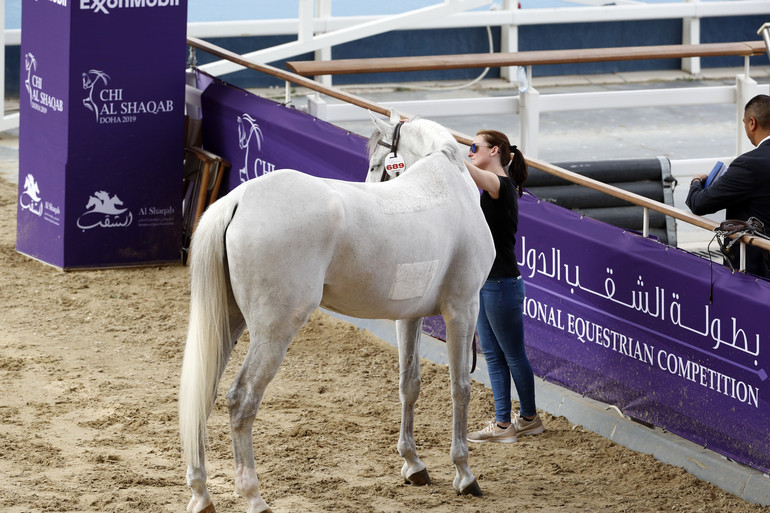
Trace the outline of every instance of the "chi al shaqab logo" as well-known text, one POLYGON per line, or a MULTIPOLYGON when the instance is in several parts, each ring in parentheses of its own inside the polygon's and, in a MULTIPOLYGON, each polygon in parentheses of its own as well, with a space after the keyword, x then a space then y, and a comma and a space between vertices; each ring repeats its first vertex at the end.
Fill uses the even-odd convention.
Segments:
POLYGON ((43 210, 43 206, 38 185, 32 174, 27 174, 25 179, 23 192, 20 194, 19 199, 20 205, 23 210, 27 210, 38 216, 42 216, 43 210))
POLYGON ((32 53, 26 53, 24 57, 25 63, 26 78, 24 82, 25 88, 28 94, 31 108, 45 114, 50 110, 62 112, 64 108, 64 101, 46 93, 43 89, 43 78, 37 74, 37 61, 35 57, 32 53))
POLYGON ((135 100, 127 98, 125 89, 107 86, 112 78, 102 70, 92 69, 82 75, 82 87, 86 94, 82 104, 88 109, 93 112, 97 123, 106 124, 135 123, 142 116, 174 112, 174 101, 170 99, 135 100))
POLYGON ((263 135, 261 130, 255 119, 245 113, 237 117, 237 123, 239 143, 239 147, 244 150, 244 162, 243 166, 239 171, 239 178, 241 182, 245 182, 251 179, 271 172, 275 170, 274 164, 260 158, 256 155, 261 149, 263 135))
POLYGON ((77 226, 85 231, 96 227, 111 228, 115 228, 126 227, 132 224, 133 217, 131 211, 126 208, 118 208, 124 204, 116 195, 110 196, 109 192, 101 191, 97 191, 90 197, 86 206, 87 211, 80 215, 77 221, 77 226))

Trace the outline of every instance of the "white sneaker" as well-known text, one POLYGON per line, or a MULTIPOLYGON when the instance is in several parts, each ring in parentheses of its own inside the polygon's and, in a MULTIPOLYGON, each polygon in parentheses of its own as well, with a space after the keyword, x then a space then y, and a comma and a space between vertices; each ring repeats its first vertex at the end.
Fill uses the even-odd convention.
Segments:
POLYGON ((469 433, 467 436, 467 441, 475 443, 493 442, 504 443, 513 443, 517 441, 515 424, 512 423, 509 427, 505 428, 499 426, 494 418, 486 427, 481 430, 469 433))

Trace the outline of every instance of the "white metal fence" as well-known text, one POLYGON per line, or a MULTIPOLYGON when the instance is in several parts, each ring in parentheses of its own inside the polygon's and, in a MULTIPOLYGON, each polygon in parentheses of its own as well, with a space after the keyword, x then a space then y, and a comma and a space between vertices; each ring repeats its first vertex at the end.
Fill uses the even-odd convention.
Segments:
MULTIPOLYGON (((691 0, 655 4, 637 3, 609 6, 602 5, 556 8, 518 9, 516 0, 502 0, 502 4, 494 4, 487 0, 446 0, 424 8, 390 16, 331 16, 332 0, 298 0, 298 18, 294 19, 188 23, 188 35, 201 38, 270 35, 297 35, 296 41, 246 54, 245 58, 262 64, 315 51, 317 59, 330 59, 332 46, 397 29, 414 30, 444 28, 501 27, 501 52, 514 52, 518 50, 518 27, 528 25, 666 19, 681 19, 683 24, 683 44, 698 44, 700 40, 700 21, 704 18, 770 14, 770 0, 709 1, 691 0)), ((581 105, 591 109, 597 99, 606 107, 609 101, 618 107, 637 106, 640 101, 657 105, 676 104, 697 98, 704 103, 726 102, 740 105, 745 95, 757 90, 749 78, 747 65, 743 86, 740 81, 732 90, 710 91, 691 91, 676 93, 631 92, 610 97, 602 95, 601 99, 581 98, 581 105)), ((527 93, 520 98, 480 101, 473 108, 496 112, 500 103, 504 104, 505 111, 520 114, 524 137, 522 145, 529 154, 537 155, 537 139, 539 112, 566 110, 576 104, 574 97, 540 96, 533 88, 527 93)), ((21 30, 5 30, 5 0, 0 0, 0 29, 5 46, 19 46, 21 39, 21 30)), ((201 66, 204 71, 216 76, 241 69, 237 64, 223 60, 201 66)), ((18 127, 18 113, 7 114, 3 103, 0 113, 0 131, 18 127)), ((457 109, 461 115, 464 103, 426 105, 415 110, 431 116, 434 109, 457 109)), ((689 58, 682 61, 682 69, 695 74, 700 72, 700 58, 689 58)), ((5 53, 0 51, 0 92, 5 99, 5 53)), ((502 69, 502 76, 513 81, 516 75, 509 69, 502 69)), ((329 120, 338 119, 333 107, 326 110, 329 120)), ((747 145, 747 140, 736 143, 737 154, 747 145)), ((331 85, 331 77, 322 78, 324 85, 331 85)))

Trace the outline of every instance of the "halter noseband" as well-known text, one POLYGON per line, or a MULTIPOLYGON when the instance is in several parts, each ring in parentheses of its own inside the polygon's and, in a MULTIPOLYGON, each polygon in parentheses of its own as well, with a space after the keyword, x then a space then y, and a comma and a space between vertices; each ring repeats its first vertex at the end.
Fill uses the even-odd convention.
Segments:
MULTIPOLYGON (((379 141, 376 143, 392 150, 394 156, 397 156, 397 151, 398 145, 400 138, 400 130, 405 121, 401 120, 397 124, 394 128, 393 139, 392 145, 383 141, 379 141)), ((384 167, 380 182, 389 181, 390 176, 384 167)))

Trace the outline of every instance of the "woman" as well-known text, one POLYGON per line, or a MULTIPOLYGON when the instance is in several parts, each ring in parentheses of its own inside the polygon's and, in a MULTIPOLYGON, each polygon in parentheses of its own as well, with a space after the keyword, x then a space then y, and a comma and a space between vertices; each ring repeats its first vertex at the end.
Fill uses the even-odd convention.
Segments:
POLYGON ((468 442, 516 442, 517 436, 539 434, 545 430, 535 406, 534 375, 525 351, 522 309, 525 292, 525 286, 519 271, 514 249, 518 220, 518 199, 522 194, 522 186, 528 175, 527 165, 522 152, 510 144, 508 139, 501 131, 481 130, 476 135, 469 153, 470 163, 465 163, 477 186, 482 189, 481 206, 493 237, 497 254, 487 280, 480 292, 480 308, 477 327, 494 397, 495 417, 485 428, 468 434, 468 442), (520 399, 520 411, 511 418, 511 376, 520 399))

